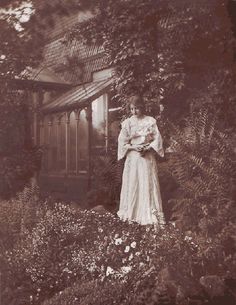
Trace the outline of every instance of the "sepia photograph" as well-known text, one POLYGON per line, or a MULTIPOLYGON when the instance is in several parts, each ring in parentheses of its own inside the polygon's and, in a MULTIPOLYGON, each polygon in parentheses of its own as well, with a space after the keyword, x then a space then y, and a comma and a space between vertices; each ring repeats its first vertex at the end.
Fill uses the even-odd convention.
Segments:
POLYGON ((236 51, 236 0, 0 0, 0 305, 236 305, 236 51))

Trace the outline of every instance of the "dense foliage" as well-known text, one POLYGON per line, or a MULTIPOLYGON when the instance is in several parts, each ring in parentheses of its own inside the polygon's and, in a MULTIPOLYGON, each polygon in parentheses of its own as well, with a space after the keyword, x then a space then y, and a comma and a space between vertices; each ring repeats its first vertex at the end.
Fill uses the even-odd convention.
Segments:
POLYGON ((94 182, 93 187, 87 194, 87 203, 90 208, 95 206, 100 205, 104 206, 108 211, 113 211, 117 208, 119 200, 120 193, 123 168, 124 163, 123 160, 117 162, 117 154, 116 150, 114 151, 110 151, 106 154, 104 156, 100 156, 94 159, 93 166, 93 178, 94 182))
POLYGON ((39 167, 40 163, 40 153, 32 144, 30 130, 30 125, 32 112, 32 106, 27 93, 28 88, 18 86, 20 83, 14 80, 23 77, 22 73, 27 66, 32 66, 36 64, 40 58, 40 39, 35 37, 28 23, 24 24, 20 22, 20 18, 24 13, 24 9, 18 11, 18 14, 14 14, 13 11, 2 10, 0 18, 1 35, 0 46, 0 93, 1 97, 0 104, 0 190, 0 197, 8 197, 15 194, 18 191, 22 189, 25 184, 33 174, 39 167))
MULTIPOLYGON (((98 43, 103 45, 109 62, 115 69, 117 98, 123 102, 133 92, 139 91, 145 95, 147 108, 152 107, 153 113, 158 112, 159 103, 165 104, 164 116, 183 123, 178 127, 169 128, 172 136, 170 140, 172 152, 160 167, 161 186, 165 207, 173 208, 172 223, 163 228, 147 227, 121 221, 111 213, 74 209, 61 203, 53 205, 39 200, 37 187, 33 184, 14 199, 0 202, 0 232, 1 300, 3 304, 30 305, 56 305, 65 304, 78 305, 121 304, 126 305, 149 304, 201 304, 234 304, 236 296, 235 289, 236 266, 234 249, 235 161, 232 138, 229 132, 235 123, 235 90, 233 86, 235 69, 233 60, 231 27, 226 10, 227 1, 193 1, 190 6, 187 0, 176 1, 130 0, 115 1, 107 0, 97 0, 93 18, 71 32, 69 39, 83 39, 88 43, 98 43), (184 120, 188 108, 197 109, 205 105, 212 111, 194 112, 184 120)), ((39 11, 20 31, 15 28, 16 18, 1 19, 1 26, 4 30, 0 44, 3 53, 0 57, 1 70, 0 135, 1 146, 0 157, 1 195, 10 195, 20 188, 32 174, 39 159, 32 146, 27 130, 28 108, 25 97, 9 80, 20 74, 27 65, 34 65, 39 53, 29 53, 33 46, 38 51, 36 47, 43 29, 40 19, 42 14, 51 15, 55 12, 66 14, 85 5, 89 8, 93 1, 55 1, 42 5, 43 1, 34 1, 39 11), (36 25, 34 32, 31 24, 36 25)), ((104 197, 117 201, 117 189, 120 185, 120 166, 111 158, 103 158, 95 167, 98 191, 90 195, 91 205, 103 204, 104 197), (98 198, 100 189, 102 197, 98 198)), ((3 5, 21 2, 4 0, 3 5)))
POLYGON ((234 147, 236 142, 229 135, 221 131, 215 116, 211 114, 206 110, 201 110, 199 113, 193 112, 186 120, 184 128, 172 128, 173 141, 172 144, 173 153, 169 162, 169 169, 179 185, 179 194, 175 194, 175 206, 176 212, 180 217, 181 226, 188 230, 205 232, 206 235, 211 236, 217 234, 222 230, 233 225, 235 220, 234 215, 236 190, 235 186, 236 176, 235 163, 236 161, 234 147))
POLYGON ((212 109, 217 110, 221 121, 228 128, 234 124, 235 112, 235 92, 234 88, 235 72, 235 66, 233 52, 233 35, 231 31, 231 23, 227 10, 228 1, 194 1, 190 2, 185 0, 177 1, 158 1, 154 0, 120 1, 101 0, 96 2, 96 11, 94 17, 75 28, 69 37, 73 39, 82 39, 87 43, 102 44, 109 63, 115 70, 116 81, 115 86, 117 93, 116 98, 124 103, 129 95, 135 92, 144 93, 147 108, 152 107, 152 112, 157 114, 160 102, 164 104, 166 113, 169 118, 179 121, 188 111, 190 106, 198 108, 206 104, 212 109))
POLYGON ((186 304, 196 297, 202 302, 216 300, 226 300, 226 304, 233 304, 234 300, 233 291, 228 284, 233 278, 232 259, 226 258, 219 254, 217 239, 203 239, 201 235, 188 235, 182 233, 172 225, 163 228, 147 227, 121 221, 116 217, 109 213, 102 214, 92 211, 75 210, 62 204, 57 204, 51 209, 45 209, 42 205, 41 212, 37 212, 37 220, 33 226, 24 226, 21 230, 17 230, 19 237, 17 243, 6 252, 1 251, 1 259, 5 267, 3 271, 4 281, 1 294, 4 304, 62 304, 124 304, 128 305, 141 304, 162 304, 186 304), (207 251, 210 243, 212 251, 207 251), (214 264, 214 273, 211 272, 214 264))
MULTIPOLYGON (((196 108, 206 105, 212 110, 216 111, 220 122, 225 128, 230 129, 235 125, 235 65, 233 51, 234 44, 231 21, 228 15, 227 9, 232 1, 224 0, 207 2, 202 0, 191 2, 185 0, 177 1, 150 0, 126 1, 112 1, 108 0, 90 1, 40 1, 34 0, 35 15, 31 12, 30 22, 21 23, 19 15, 10 13, 2 14, 1 23, 2 34, 1 45, 2 54, 0 59, 1 69, 1 110, 1 158, 7 161, 2 164, 13 164, 1 169, 1 177, 2 185, 1 194, 7 196, 12 194, 21 187, 36 168, 32 157, 32 149, 26 126, 29 118, 25 110, 27 109, 26 97, 15 90, 8 80, 17 76, 28 66, 34 65, 40 58, 40 50, 39 45, 43 47, 43 34, 45 29, 54 24, 53 15, 70 15, 76 11, 90 9, 94 14, 92 18, 76 27, 68 34, 68 44, 75 39, 82 39, 87 43, 93 43, 102 45, 109 65, 115 68, 115 85, 116 93, 115 98, 124 104, 128 96, 135 92, 143 93, 148 111, 152 109, 153 115, 158 113, 160 103, 164 104, 164 117, 180 122, 188 111, 189 107, 196 108), (16 158, 15 151, 22 152, 22 157, 16 158), (26 159, 28 153, 27 164, 21 168, 26 159), (21 175, 16 169, 20 169, 21 175)), ((5 1, 1 4, 5 7, 12 5, 18 8, 19 14, 25 14, 21 6, 24 1, 5 1)))
MULTIPOLYGON (((120 304, 129 305, 144 304, 193 304, 197 299, 199 304, 234 304, 235 298, 234 288, 236 271, 234 240, 234 214, 235 175, 232 145, 224 134, 218 130, 213 117, 203 111, 190 117, 187 122, 185 131, 174 128, 173 134, 175 141, 171 147, 173 152, 167 159, 167 165, 178 187, 175 193, 165 194, 169 189, 163 189, 163 199, 172 196, 172 200, 165 201, 165 205, 174 204, 174 225, 170 223, 163 228, 141 226, 134 223, 122 222, 114 215, 103 210, 99 212, 75 209, 60 203, 53 205, 38 200, 38 191, 34 184, 14 200, 1 202, 1 213, 2 217, 0 229, 2 240, 0 256, 4 281, 1 294, 5 304, 42 304, 47 305, 66 304, 120 304)), ((107 184, 116 173, 117 167, 111 161, 103 159, 101 177, 107 184), (104 166, 105 161, 109 165, 105 170, 104 166)))

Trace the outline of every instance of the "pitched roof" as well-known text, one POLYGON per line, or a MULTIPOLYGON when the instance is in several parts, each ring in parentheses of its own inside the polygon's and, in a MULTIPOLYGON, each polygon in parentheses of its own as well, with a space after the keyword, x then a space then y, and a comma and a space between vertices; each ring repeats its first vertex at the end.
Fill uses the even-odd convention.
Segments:
POLYGON ((45 46, 44 53, 44 60, 43 65, 50 69, 62 79, 67 83, 71 83, 76 84, 84 83, 92 80, 92 72, 103 69, 108 66, 104 54, 104 49, 100 46, 92 45, 88 46, 77 40, 67 43, 64 41, 63 37, 52 41, 45 46))
POLYGON ((102 46, 90 45, 86 45, 81 41, 75 40, 68 42, 65 38, 67 33, 76 25, 92 16, 91 12, 78 12, 72 15, 59 17, 56 14, 53 18, 55 22, 54 26, 47 26, 44 32, 47 38, 47 43, 44 48, 43 57, 44 58, 41 66, 53 72, 66 83, 78 84, 88 82, 92 80, 92 72, 108 67, 102 46))
POLYGON ((48 68, 43 68, 33 69, 29 67, 28 67, 20 74, 25 78, 23 79, 28 79, 33 80, 39 82, 53 83, 60 84, 69 84, 59 77, 59 75, 55 74, 53 71, 48 68))
POLYGON ((54 112, 67 111, 74 110, 74 109, 82 107, 87 103, 97 98, 105 92, 106 92, 113 82, 112 78, 103 80, 90 82, 86 84, 77 86, 62 95, 53 101, 47 104, 42 107, 42 111, 45 113, 50 113, 54 112))
POLYGON ((46 35, 48 41, 55 40, 53 39, 59 38, 62 36, 72 28, 79 23, 89 19, 92 15, 93 14, 88 11, 80 11, 73 14, 67 15, 60 15, 55 14, 53 17, 54 24, 45 31, 45 35, 46 35))

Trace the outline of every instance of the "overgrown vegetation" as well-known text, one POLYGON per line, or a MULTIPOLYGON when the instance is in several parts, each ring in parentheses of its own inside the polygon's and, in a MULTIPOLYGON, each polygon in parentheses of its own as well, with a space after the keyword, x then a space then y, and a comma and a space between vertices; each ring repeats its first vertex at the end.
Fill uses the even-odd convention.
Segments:
POLYGON ((13 11, 1 10, 0 21, 1 32, 0 49, 0 93, 1 97, 0 104, 0 197, 7 198, 16 194, 17 191, 22 190, 25 184, 34 173, 40 166, 40 152, 32 143, 30 128, 32 111, 32 104, 28 97, 27 87, 19 86, 19 79, 24 78, 22 73, 27 66, 35 66, 40 58, 40 54, 41 49, 40 45, 41 41, 39 37, 34 36, 34 32, 27 22, 24 24, 20 22, 21 13, 24 14, 24 10, 19 10, 17 16, 13 11))
POLYGON ((2 241, 1 254, 2 273, 4 277, 1 294, 5 304, 42 304, 47 305, 66 304, 121 304, 126 305, 147 304, 193 304, 197 299, 199 304, 234 304, 236 295, 234 288, 236 273, 234 222, 235 209, 233 205, 235 173, 232 165, 235 161, 227 137, 218 131, 211 116, 203 111, 198 116, 194 115, 188 122, 187 135, 177 129, 175 135, 174 151, 168 161, 168 165, 179 187, 175 197, 175 225, 169 224, 162 228, 148 227, 121 221, 114 214, 76 209, 57 202, 54 206, 38 202, 38 191, 34 184, 14 200, 1 204, 1 214, 3 218, 1 222, 1 234, 5 237, 2 241), (9 217, 9 222, 4 221, 6 213, 9 217))
MULTIPOLYGON (((235 155, 232 129, 235 124, 235 69, 232 50, 233 41, 226 9, 227 1, 196 1, 189 6, 189 1, 155 1, 151 0, 123 1, 100 0, 96 2, 96 16, 70 33, 69 39, 85 39, 87 43, 101 43, 111 64, 116 68, 116 98, 124 103, 128 95, 136 91, 144 93, 147 108, 157 114, 160 102, 165 105, 164 118, 177 122, 178 126, 162 125, 163 133, 168 126, 172 152, 163 164, 159 164, 162 194, 170 219, 175 224, 167 224, 164 228, 146 227, 121 221, 113 214, 71 208, 61 203, 53 205, 40 201, 37 187, 33 184, 15 198, 0 202, 0 232, 1 300, 3 304, 30 305, 56 305, 61 304, 82 305, 117 304, 126 305, 149 304, 186 304, 233 305, 236 299, 235 284, 236 278, 235 243, 235 155), (204 105, 209 109, 195 112, 204 105), (189 107, 193 111, 188 114, 189 107)), ((0 114, 1 134, 1 195, 12 195, 25 184, 36 168, 39 159, 33 149, 27 131, 27 106, 23 96, 8 81, 21 73, 25 66, 34 64, 36 57, 28 57, 32 46, 30 27, 19 33, 14 27, 14 21, 9 23, 3 18, 1 25, 5 30, 0 44, 4 54, 0 55, 2 72, 0 114)), ((106 206, 118 200, 121 170, 112 156, 97 164, 95 173, 98 178, 97 191, 90 195, 91 206, 104 203, 103 199, 106 195, 106 206)), ((70 13, 71 9, 83 5, 85 1, 51 1, 40 11, 50 15, 59 4, 61 14, 70 13)), ((32 20, 37 25, 36 30, 42 32, 36 14, 32 20)), ((86 9, 90 7, 92 1, 87 1, 86 9)), ((7 4, 15 1, 3 1, 7 4)))
POLYGON ((92 208, 93 207, 98 205, 103 206, 109 211, 113 211, 117 208, 120 194, 122 177, 123 167, 124 163, 123 161, 117 162, 117 154, 116 149, 115 151, 111 151, 103 156, 101 156, 94 158, 93 171, 94 184, 92 190, 89 191, 87 195, 87 201, 88 207, 92 208))
MULTIPOLYGON (((228 128, 234 126, 235 110, 235 92, 234 88, 235 68, 233 49, 234 40, 231 30, 231 23, 227 10, 228 0, 215 1, 194 1, 190 3, 186 0, 174 1, 151 0, 125 1, 99 0, 96 4, 96 13, 94 17, 76 27, 69 35, 70 39, 82 39, 87 43, 93 43, 103 45, 109 64, 115 68, 115 80, 116 98, 124 104, 128 96, 136 92, 144 94, 147 108, 152 108, 152 114, 159 113, 159 103, 164 104, 166 116, 178 123, 188 113, 190 106, 200 109, 202 105, 207 105, 218 112, 219 120, 228 128)), ((63 6, 67 8, 67 1, 63 6)))
POLYGON ((236 191, 235 186, 236 173, 235 166, 236 159, 234 149, 235 144, 229 134, 227 134, 218 129, 219 125, 214 115, 205 110, 201 110, 199 113, 193 112, 186 120, 184 128, 172 128, 173 141, 172 145, 173 153, 169 163, 169 168, 179 185, 179 194, 175 200, 175 209, 182 227, 186 230, 201 231, 210 236, 218 233, 218 229, 225 227, 234 222, 234 208, 236 191))
POLYGON ((54 208, 39 218, 33 230, 21 232, 20 238, 15 246, 1 257, 4 263, 5 269, 2 297, 5 304, 63 304, 63 301, 67 304, 143 304, 144 300, 150 304, 161 304, 164 298, 167 304, 192 304, 188 301, 198 297, 202 302, 216 300, 226 300, 226 304, 234 304, 234 293, 224 280, 233 281, 233 273, 231 259, 223 260, 217 247, 217 240, 213 239, 207 241, 199 236, 193 236, 184 234, 172 226, 166 226, 162 231, 122 222, 111 214, 101 214, 91 211, 74 210, 61 204, 57 204, 54 208), (211 252, 207 250, 211 242, 211 252), (215 265, 213 274, 211 266, 215 265))

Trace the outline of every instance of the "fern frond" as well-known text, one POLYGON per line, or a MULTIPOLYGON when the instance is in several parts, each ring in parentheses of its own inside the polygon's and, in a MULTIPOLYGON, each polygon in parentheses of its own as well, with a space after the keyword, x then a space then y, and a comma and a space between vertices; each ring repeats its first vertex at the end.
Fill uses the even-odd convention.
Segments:
MULTIPOLYGON (((175 128, 174 141, 175 139, 175 151, 170 161, 171 166, 170 171, 172 175, 178 183, 179 187, 179 198, 173 201, 174 205, 173 214, 182 222, 183 226, 189 226, 192 220, 198 228, 202 218, 204 221, 206 230, 213 230, 212 225, 220 212, 226 208, 228 202, 232 201, 235 194, 235 188, 236 172, 233 151, 227 135, 216 129, 216 118, 205 109, 197 113, 191 113, 186 125, 185 131, 175 128), (195 222, 193 211, 198 219, 198 223, 195 222), (207 212, 209 221, 205 218, 207 212)), ((226 214, 229 216, 229 209, 226 214)))

